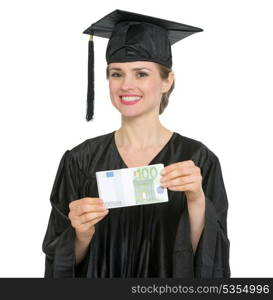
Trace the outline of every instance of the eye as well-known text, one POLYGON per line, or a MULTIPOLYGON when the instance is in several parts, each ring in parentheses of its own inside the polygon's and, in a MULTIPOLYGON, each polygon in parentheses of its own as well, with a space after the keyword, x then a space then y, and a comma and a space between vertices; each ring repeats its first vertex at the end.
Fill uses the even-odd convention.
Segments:
POLYGON ((148 76, 148 74, 144 72, 139 72, 138 75, 142 75, 139 77, 143 77, 148 76))
POLYGON ((111 77, 119 77, 120 75, 121 74, 114 72, 116 73, 112 73, 111 76, 111 77), (118 76, 116 76, 116 75, 117 75, 118 76))

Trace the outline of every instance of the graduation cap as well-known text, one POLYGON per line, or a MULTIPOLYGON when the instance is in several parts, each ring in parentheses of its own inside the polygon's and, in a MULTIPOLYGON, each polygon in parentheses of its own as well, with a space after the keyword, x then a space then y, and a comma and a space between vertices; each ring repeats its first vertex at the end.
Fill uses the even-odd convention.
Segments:
POLYGON ((114 62, 150 61, 158 63, 170 68, 172 67, 172 60, 171 45, 192 34, 203 30, 200 28, 187 25, 167 20, 117 9, 94 23, 82 33, 90 35, 89 45, 88 68, 88 81, 87 104, 87 112, 86 116, 87 122, 93 118, 94 104, 94 52, 93 35, 109 39, 106 52, 106 60, 108 64, 114 62))

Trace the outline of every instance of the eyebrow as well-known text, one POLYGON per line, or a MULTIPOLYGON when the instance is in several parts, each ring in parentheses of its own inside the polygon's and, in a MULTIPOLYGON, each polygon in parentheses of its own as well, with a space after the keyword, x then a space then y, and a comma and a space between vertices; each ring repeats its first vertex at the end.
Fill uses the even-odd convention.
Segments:
MULTIPOLYGON (((131 69, 134 71, 138 71, 141 70, 146 69, 150 71, 153 71, 151 69, 144 67, 140 68, 135 68, 131 69)), ((115 67, 111 68, 110 67, 109 71, 114 70, 122 71, 122 69, 120 68, 113 68, 115 67)))

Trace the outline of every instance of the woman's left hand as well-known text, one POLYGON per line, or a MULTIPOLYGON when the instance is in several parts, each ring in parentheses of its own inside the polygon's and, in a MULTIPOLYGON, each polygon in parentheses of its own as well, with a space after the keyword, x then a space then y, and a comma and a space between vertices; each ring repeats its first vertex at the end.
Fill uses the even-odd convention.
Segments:
POLYGON ((202 187, 202 177, 200 169, 197 165, 196 167, 192 159, 187 161, 178 162, 167 166, 161 172, 162 176, 160 181, 162 186, 167 188, 172 191, 183 191, 186 195, 187 201, 196 201, 201 199, 205 199, 204 193, 202 187))

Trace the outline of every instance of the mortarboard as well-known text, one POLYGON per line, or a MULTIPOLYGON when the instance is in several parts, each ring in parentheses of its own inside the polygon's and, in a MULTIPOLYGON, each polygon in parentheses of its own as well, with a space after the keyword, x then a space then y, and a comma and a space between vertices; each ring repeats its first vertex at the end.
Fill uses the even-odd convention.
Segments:
POLYGON ((170 68, 172 67, 172 60, 171 45, 192 34, 203 30, 200 28, 187 25, 167 20, 117 9, 102 18, 98 21, 94 23, 82 33, 90 35, 89 45, 88 68, 87 110, 86 116, 87 122, 93 118, 94 104, 94 52, 93 35, 109 39, 106 51, 106 60, 108 64, 114 62, 149 61, 156 62, 170 68))

